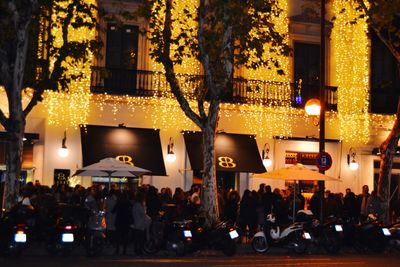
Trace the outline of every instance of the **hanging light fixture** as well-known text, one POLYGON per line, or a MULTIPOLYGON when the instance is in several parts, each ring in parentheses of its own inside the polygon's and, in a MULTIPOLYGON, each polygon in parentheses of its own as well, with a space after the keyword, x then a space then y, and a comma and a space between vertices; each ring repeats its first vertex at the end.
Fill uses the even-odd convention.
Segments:
POLYGON ((59 156, 63 158, 67 157, 69 155, 69 151, 67 147, 66 146, 66 131, 64 131, 64 136, 62 140, 62 145, 60 149, 59 147, 58 154, 59 156))
POLYGON ((321 110, 321 107, 320 100, 316 98, 310 98, 306 103, 304 108, 305 110, 306 115, 314 117, 313 118, 313 123, 315 126, 319 126, 319 118, 321 110))
POLYGON ((269 155, 270 147, 268 143, 266 143, 265 142, 264 147, 262 151, 262 162, 265 168, 267 168, 271 166, 272 165, 272 161, 269 157, 269 155))
POLYGON ((308 100, 305 105, 305 111, 307 115, 312 116, 319 116, 320 114, 321 107, 320 100, 316 98, 312 98, 308 100))
POLYGON ((170 136, 169 141, 167 148, 167 161, 172 162, 174 162, 176 160, 176 156, 174 152, 173 153, 173 149, 174 143, 172 137, 171 138, 170 136))
POLYGON ((351 147, 349 150, 349 154, 347 156, 347 162, 349 166, 350 170, 355 171, 358 169, 359 165, 357 161, 356 160, 356 154, 355 150, 351 147))

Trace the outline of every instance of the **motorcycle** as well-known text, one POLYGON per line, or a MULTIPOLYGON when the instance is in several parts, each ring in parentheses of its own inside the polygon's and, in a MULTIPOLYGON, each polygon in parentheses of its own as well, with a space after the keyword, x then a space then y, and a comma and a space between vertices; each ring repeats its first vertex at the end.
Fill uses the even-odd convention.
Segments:
POLYGON ((313 220, 311 223, 305 224, 305 229, 309 232, 311 236, 312 244, 318 247, 322 247, 327 253, 332 254, 337 254, 340 250, 342 245, 343 233, 343 227, 340 221, 335 218, 330 218, 324 223, 322 223, 317 220, 313 220))
POLYGON ((254 250, 259 253, 263 253, 269 250, 270 246, 286 247, 293 251, 297 254, 301 254, 305 253, 311 240, 311 234, 304 229, 304 222, 295 222, 288 225, 278 225, 276 222, 276 217, 272 214, 268 214, 262 230, 255 234, 253 238, 251 243, 254 250))
POLYGON ((221 250, 224 255, 228 256, 232 256, 236 254, 237 246, 236 244, 239 237, 238 229, 229 221, 223 221, 210 228, 202 227, 203 223, 198 222, 194 228, 193 235, 192 250, 196 250, 204 248, 210 248, 218 250, 221 250))
POLYGON ((370 214, 368 217, 367 221, 361 224, 354 224, 351 220, 347 220, 343 227, 344 233, 344 240, 346 244, 354 247, 358 252, 363 253, 366 249, 378 253, 380 253, 384 251, 389 243, 391 235, 390 230, 382 225, 382 223, 378 221, 376 217, 370 214))
POLYGON ((144 245, 144 252, 151 255, 156 253, 160 250, 165 248, 168 251, 172 251, 178 256, 183 256, 192 244, 191 220, 179 220, 171 222, 167 222, 165 217, 161 214, 158 219, 153 222, 150 229, 150 235, 145 244, 144 245))
POLYGON ((400 222, 398 222, 388 227, 388 228, 390 232, 391 236, 389 243, 391 247, 397 249, 399 252, 400 250, 400 222))
POLYGON ((105 227, 106 227, 105 222, 105 211, 90 211, 91 215, 89 218, 84 236, 83 240, 85 249, 87 255, 91 257, 100 255, 104 248, 106 242, 105 227))
POLYGON ((167 251, 173 251, 175 252, 177 256, 183 256, 188 250, 192 243, 192 237, 193 237, 191 229, 191 225, 192 221, 190 220, 183 220, 179 221, 173 221, 172 224, 172 228, 168 234, 167 233, 166 245, 167 251))
POLYGON ((68 256, 72 251, 74 247, 78 241, 78 227, 73 221, 62 219, 64 218, 59 218, 54 228, 51 232, 46 243, 46 248, 47 252, 51 255, 55 255, 60 252, 65 256, 68 256))
POLYGON ((20 256, 21 254, 26 248, 30 239, 30 234, 28 234, 29 228, 27 223, 29 220, 29 215, 31 211, 27 208, 21 205, 14 208, 3 217, 0 221, 0 253, 16 256, 20 256))

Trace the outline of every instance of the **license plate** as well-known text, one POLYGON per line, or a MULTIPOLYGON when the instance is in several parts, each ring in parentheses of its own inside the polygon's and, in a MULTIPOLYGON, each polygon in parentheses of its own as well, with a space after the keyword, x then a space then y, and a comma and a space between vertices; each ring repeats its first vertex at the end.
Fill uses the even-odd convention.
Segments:
POLYGON ((303 234, 303 238, 309 240, 311 239, 311 235, 307 232, 304 232, 303 234))
POLYGON ((342 232, 343 230, 342 225, 335 225, 335 230, 338 232, 342 232))
POLYGON ((389 229, 387 228, 382 228, 382 231, 385 236, 391 236, 391 233, 389 229))
POLYGON ((26 243, 27 239, 27 237, 25 233, 16 233, 14 237, 14 241, 18 243, 26 243))
POLYGON ((74 242, 74 235, 71 233, 63 233, 62 236, 62 242, 74 242))
POLYGON ((235 230, 233 230, 229 232, 230 238, 233 239, 240 237, 239 236, 238 232, 235 230))
POLYGON ((184 230, 184 237, 188 238, 186 237, 192 237, 192 235, 191 230, 184 230))

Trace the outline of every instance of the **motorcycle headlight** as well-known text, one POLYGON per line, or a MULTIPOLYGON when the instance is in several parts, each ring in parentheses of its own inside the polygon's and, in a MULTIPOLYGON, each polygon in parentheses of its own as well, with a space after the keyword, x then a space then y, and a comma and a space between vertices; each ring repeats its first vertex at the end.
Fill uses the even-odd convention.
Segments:
POLYGON ((385 236, 391 236, 391 233, 389 229, 387 228, 382 228, 382 231, 385 236))
POLYGON ((303 238, 309 240, 311 239, 311 237, 310 233, 306 232, 303 232, 303 238))
POLYGON ((27 241, 27 235, 22 231, 18 231, 14 236, 14 241, 17 243, 26 243, 27 241))
POLYGON ((74 242, 74 235, 71 233, 63 233, 62 236, 62 242, 74 242))
POLYGON ((229 232, 230 238, 233 239, 240 237, 239 236, 238 232, 235 230, 233 230, 229 232))
POLYGON ((192 237, 192 233, 191 230, 184 230, 184 237, 189 238, 187 237, 192 237))
POLYGON ((335 231, 340 232, 344 231, 343 230, 343 229, 342 225, 335 225, 335 231))

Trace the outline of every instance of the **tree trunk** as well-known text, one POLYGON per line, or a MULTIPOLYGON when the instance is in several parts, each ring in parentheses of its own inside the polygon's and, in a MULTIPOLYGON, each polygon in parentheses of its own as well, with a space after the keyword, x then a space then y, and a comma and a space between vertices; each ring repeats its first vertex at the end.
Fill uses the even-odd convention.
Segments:
POLYGON ((381 144, 380 148, 381 152, 380 161, 380 167, 378 185, 378 194, 383 202, 384 219, 388 224, 390 217, 389 210, 390 194, 389 181, 390 183, 392 168, 393 160, 398 143, 400 136, 399 122, 400 118, 400 97, 398 101, 397 113, 397 117, 394 124, 392 129, 385 141, 381 144))
POLYGON ((202 194, 201 193, 202 200, 201 198, 202 207, 205 217, 205 225, 209 227, 210 226, 217 222, 219 218, 217 193, 216 175, 215 158, 216 158, 215 151, 215 144, 216 132, 215 127, 208 122, 203 129, 203 167, 202 194))
POLYGON ((21 119, 14 121, 12 127, 12 131, 8 131, 8 142, 6 162, 7 167, 4 186, 3 199, 3 209, 10 210, 18 202, 19 190, 19 179, 21 170, 23 147, 23 140, 25 125, 25 120, 21 119))

